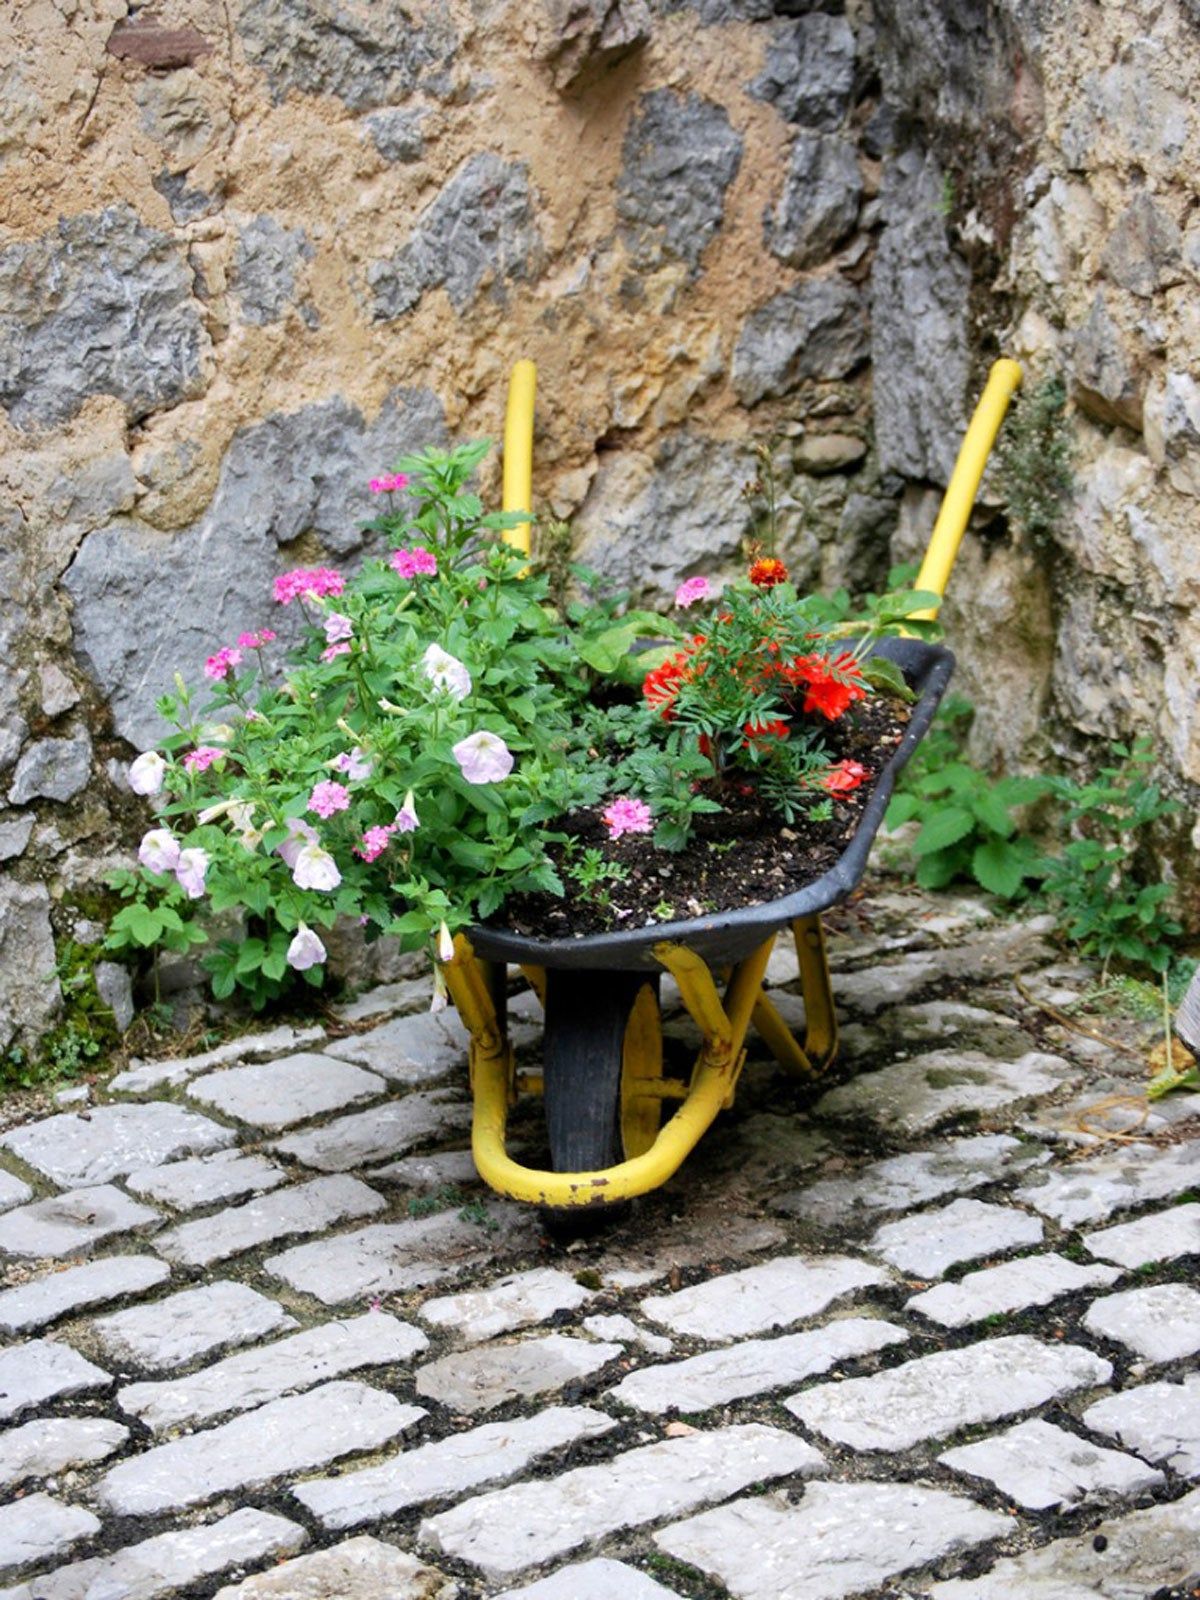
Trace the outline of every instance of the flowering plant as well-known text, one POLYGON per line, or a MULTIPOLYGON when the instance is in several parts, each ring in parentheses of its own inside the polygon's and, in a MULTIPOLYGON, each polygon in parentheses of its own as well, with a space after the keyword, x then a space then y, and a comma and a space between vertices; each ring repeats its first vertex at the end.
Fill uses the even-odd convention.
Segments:
POLYGON ((381 509, 367 527, 389 547, 352 578, 326 567, 296 569, 274 580, 275 605, 302 613, 306 642, 286 665, 273 628, 263 627, 220 645, 203 665, 214 699, 200 709, 182 679, 158 708, 175 733, 130 765, 131 788, 153 798, 159 815, 139 846, 140 871, 119 883, 127 904, 112 921, 111 946, 183 945, 201 938, 189 914, 241 908, 248 937, 219 943, 207 958, 218 997, 244 986, 258 1004, 275 996, 294 973, 319 984, 327 954, 321 934, 342 916, 448 957, 453 930, 493 915, 513 895, 562 896, 571 858, 570 818, 587 812, 611 841, 647 833, 666 851, 684 846, 697 816, 720 811, 730 782, 754 782, 784 820, 846 794, 867 775, 860 763, 832 758, 821 728, 848 715, 879 686, 906 692, 896 668, 868 654, 871 644, 931 597, 887 597, 854 623, 837 603, 798 597, 780 561, 765 557, 718 596, 707 578, 689 578, 675 596, 681 612, 708 602, 710 620, 689 637, 672 617, 630 610, 619 600, 550 604, 547 577, 499 536, 520 517, 487 514, 467 485, 487 445, 410 456, 369 486, 381 509), (613 686, 644 679, 641 695, 613 686))

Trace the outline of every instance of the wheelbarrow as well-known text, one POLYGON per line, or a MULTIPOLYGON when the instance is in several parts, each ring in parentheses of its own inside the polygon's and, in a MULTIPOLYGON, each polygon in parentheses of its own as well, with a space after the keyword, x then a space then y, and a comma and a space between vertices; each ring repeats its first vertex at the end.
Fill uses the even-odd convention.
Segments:
MULTIPOLYGON (((857 887, 898 774, 928 727, 953 671, 954 657, 946 648, 898 637, 881 641, 877 649, 897 663, 917 697, 903 738, 880 775, 853 838, 832 868, 799 892, 771 902, 683 921, 567 939, 537 939, 479 926, 456 938, 452 958, 442 967, 447 987, 470 1036, 469 1057, 473 1098, 472 1151, 478 1172, 495 1191, 562 1216, 621 1203, 660 1186, 676 1171, 734 1094, 746 1058, 745 1039, 752 1026, 785 1070, 816 1081, 835 1060, 839 1037, 820 915, 857 887), (508 968, 518 966, 539 998, 544 1014, 542 1073, 518 1073, 506 1025, 508 968), (704 1041, 688 1079, 664 1075, 660 982, 669 973, 704 1041), (805 1012, 805 1037, 800 1043, 764 991, 764 976, 778 934, 786 928, 794 940, 805 1012), (553 1171, 523 1166, 506 1153, 506 1124, 519 1092, 542 1094, 553 1171), (664 1104, 676 1108, 663 1123, 664 1104)), ((942 597, 990 450, 1022 372, 1016 361, 996 361, 964 439, 915 587, 942 597)), ((536 378, 532 362, 521 361, 512 374, 505 432, 503 505, 506 511, 531 512, 533 410, 536 378)), ((527 552, 528 524, 505 535, 527 552)))

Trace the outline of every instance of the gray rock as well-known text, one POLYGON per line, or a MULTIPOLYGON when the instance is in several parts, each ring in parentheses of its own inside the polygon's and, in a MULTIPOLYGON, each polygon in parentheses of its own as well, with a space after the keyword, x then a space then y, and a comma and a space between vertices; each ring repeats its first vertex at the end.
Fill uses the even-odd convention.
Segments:
POLYGON ((378 1095, 386 1088, 381 1078, 356 1066, 315 1053, 304 1053, 265 1063, 225 1068, 191 1081, 188 1096, 252 1127, 276 1131, 378 1095))
POLYGON ((642 1302, 641 1309, 650 1319, 681 1334, 711 1341, 727 1340, 789 1326, 805 1318, 817 1316, 836 1300, 855 1291, 888 1283, 891 1274, 877 1266, 845 1256, 808 1257, 781 1256, 752 1267, 720 1276, 668 1295, 653 1296, 642 1302))
POLYGON ((45 739, 29 746, 18 762, 8 796, 9 804, 22 805, 36 798, 66 801, 78 794, 86 787, 91 776, 92 745, 85 730, 72 737, 45 739))
POLYGON ((582 1380, 624 1354, 622 1345, 597 1343, 556 1333, 515 1343, 493 1343, 449 1355, 417 1369, 415 1387, 418 1396, 440 1402, 453 1412, 470 1414, 490 1410, 518 1398, 527 1399, 582 1380))
POLYGON ((764 217, 765 238, 769 249, 789 266, 803 268, 823 261, 854 227, 863 186, 854 145, 844 138, 829 135, 800 133, 794 142, 780 200, 764 217))
POLYGON ((121 1424, 95 1417, 79 1418, 48 1417, 0 1432, 0 1487, 9 1487, 29 1478, 44 1478, 74 1466, 85 1465, 105 1459, 121 1446, 129 1436, 129 1430, 121 1424))
POLYGON ((906 1340, 907 1332, 884 1320, 848 1317, 835 1320, 825 1327, 767 1340, 748 1340, 678 1361, 641 1368, 629 1374, 611 1391, 612 1399, 646 1412, 661 1414, 673 1409, 684 1413, 705 1411, 712 1407, 794 1384, 837 1365, 906 1340))
POLYGON ((306 1531, 281 1516, 244 1507, 215 1521, 164 1533, 106 1555, 73 1563, 9 1592, 12 1600, 166 1600, 169 1596, 238 1567, 296 1550, 308 1541, 306 1531))
POLYGON ((218 1280, 202 1287, 180 1292, 163 1299, 97 1319, 91 1328, 109 1359, 118 1364, 128 1362, 153 1371, 181 1367, 197 1357, 227 1346, 263 1339, 267 1334, 295 1327, 297 1323, 276 1303, 243 1284, 218 1280))
POLYGON ((376 1600, 386 1595, 388 1600, 454 1600, 459 1593, 458 1585, 425 1562, 371 1536, 361 1535, 332 1548, 307 1555, 218 1591, 213 1600, 332 1600, 376 1600))
POLYGON ((1184 1359, 1200 1350, 1200 1291, 1181 1283, 1165 1283, 1106 1296, 1093 1303, 1083 1320, 1083 1326, 1091 1333, 1124 1345, 1150 1362, 1161 1363, 1184 1359))
POLYGON ((33 1192, 29 1185, 8 1172, 0 1169, 0 1212, 8 1210, 31 1199, 33 1192))
MULTIPOLYGON (((247 1411, 288 1394, 364 1368, 403 1363, 429 1346, 424 1335, 410 1325, 377 1310, 356 1318, 319 1325, 290 1336, 237 1353, 190 1375, 165 1381, 130 1384, 117 1393, 120 1408, 144 1421, 156 1433, 165 1433, 183 1424, 198 1425, 226 1413, 247 1411)), ((280 1315, 274 1326, 295 1326, 293 1319, 280 1315)))
POLYGON ((655 1535, 655 1542, 668 1552, 715 1577, 736 1595, 753 1595, 755 1600, 834 1600, 875 1589, 888 1578, 949 1553, 964 1550, 1009 1532, 1009 1519, 945 1491, 913 1484, 855 1483, 813 1483, 797 1506, 775 1497, 744 1499, 667 1527, 655 1535))
POLYGON ((358 1063, 394 1082, 416 1085, 432 1081, 454 1070, 461 1070, 466 1060, 470 1038, 455 1010, 438 1014, 425 1012, 396 1018, 366 1032, 334 1042, 326 1052, 330 1056, 358 1063))
POLYGON ((693 94, 683 95, 661 88, 641 97, 629 123, 622 149, 622 168, 617 187, 617 214, 631 263, 640 272, 651 272, 671 260, 683 261, 695 277, 704 250, 721 227, 725 193, 740 167, 743 140, 732 128, 724 107, 693 94))
POLYGON ((19 814, 0 819, 0 861, 6 861, 19 856, 24 852, 34 827, 35 817, 31 814, 19 814))
POLYGON ((93 975, 99 997, 112 1013, 115 1027, 123 1034, 131 1025, 135 1014, 131 975, 128 968, 116 962, 100 961, 94 966, 93 975))
POLYGON ((1169 371, 1166 375, 1162 423, 1163 445, 1169 479, 1173 488, 1184 494, 1200 497, 1200 470, 1197 466, 1197 458, 1200 453, 1200 384, 1189 374, 1169 371))
POLYGON ((54 1272, 0 1292, 0 1330, 11 1333, 43 1326, 63 1315, 144 1291, 165 1281, 170 1275, 170 1267, 151 1256, 112 1256, 58 1272, 54 1272))
POLYGON ((1113 1371, 1110 1363, 1075 1345, 1047 1345, 1023 1335, 1013 1335, 926 1356, 876 1375, 812 1388, 785 1403, 795 1416, 825 1437, 860 1450, 903 1450, 923 1440, 944 1437, 960 1429, 1029 1410, 1071 1390, 1107 1382, 1113 1371))
POLYGON ((320 1232, 336 1223, 373 1213, 386 1207, 383 1198, 355 1178, 340 1175, 319 1178, 298 1184, 179 1226, 163 1234, 156 1242, 160 1254, 187 1265, 207 1265, 253 1248, 291 1236, 320 1232))
POLYGON ((14 1570, 59 1555, 72 1545, 99 1532, 101 1524, 97 1517, 80 1507, 66 1505, 44 1493, 34 1493, 0 1509, 0 1575, 6 1568, 14 1570))
POLYGON ((982 1577, 937 1583, 928 1591, 933 1600, 1011 1600, 1019 1594, 1023 1600, 1084 1600, 1117 1600, 1187 1588, 1200 1574, 1195 1553, 1200 1546, 1200 1493, 1199 1489, 1170 1504, 1153 1507, 1101 1523, 1097 1529, 1001 1560, 982 1577))
POLYGON ((286 1175, 281 1168, 260 1155, 225 1149, 210 1156, 193 1158, 164 1165, 136 1169, 125 1177, 126 1186, 139 1195, 181 1211, 275 1188, 286 1181, 286 1175))
POLYGON ((1059 1296, 1086 1288, 1111 1284, 1118 1275, 1113 1269, 1095 1265, 1080 1266, 1055 1253, 1031 1256, 966 1274, 956 1282, 940 1284, 907 1300, 906 1307, 946 1327, 962 1327, 983 1319, 1054 1302, 1059 1296))
POLYGON ((135 1061, 130 1070, 113 1077, 108 1086, 111 1092, 134 1094, 182 1083, 210 1068, 233 1061, 244 1061, 281 1055, 325 1038, 324 1029, 319 1025, 297 1028, 283 1025, 260 1033, 250 1033, 193 1056, 146 1061, 135 1061))
POLYGON ((287 229, 270 216, 257 216, 241 230, 230 277, 230 289, 240 305, 243 318, 253 325, 268 325, 279 321, 296 298, 296 279, 304 263, 312 259, 315 252, 303 228, 287 229))
POLYGON ((43 712, 50 718, 57 717, 78 704, 80 697, 78 689, 64 671, 55 662, 41 665, 38 670, 39 696, 43 712))
POLYGON ((0 884, 0 1050, 19 1040, 31 1048, 61 1007, 61 990, 56 972, 56 952, 49 917, 50 896, 44 884, 16 882, 6 877, 0 884))
POLYGON ((1151 1462, 1161 1463, 1184 1477, 1200 1477, 1200 1374, 1191 1374, 1180 1384, 1162 1382, 1135 1387, 1101 1400, 1084 1412, 1081 1420, 1086 1428, 1113 1437, 1151 1462))
POLYGON ((293 1134, 272 1143, 271 1149, 322 1172, 341 1172, 400 1154, 437 1133, 459 1131, 470 1124, 470 1108, 443 1091, 429 1092, 418 1091, 364 1111, 343 1116, 309 1131, 293 1134))
POLYGON ((886 224, 879 243, 872 275, 871 308, 871 345, 876 442, 881 471, 898 471, 910 478, 947 483, 965 426, 969 364, 967 317, 970 271, 950 248, 943 209, 943 176, 935 162, 905 155, 887 169, 883 194, 886 224))
POLYGON ((111 1381, 110 1375, 67 1346, 44 1339, 35 1339, 0 1350, 0 1420, 8 1421, 25 1410, 48 1401, 107 1387, 111 1381))
POLYGON ((487 281, 501 301, 506 283, 534 278, 541 259, 542 243, 525 163, 506 162, 493 152, 486 151, 470 156, 420 216, 412 234, 394 255, 371 264, 366 275, 372 298, 372 315, 375 320, 391 320, 409 313, 428 289, 444 287, 456 312, 465 310, 487 281))
POLYGON ((543 24, 539 56, 549 67, 555 88, 563 93, 577 92, 592 83, 597 77, 647 43, 652 33, 652 17, 645 0, 543 0, 543 24))
POLYGON ((500 1580, 624 1528, 638 1527, 736 1493, 751 1483, 794 1474, 808 1476, 825 1468, 820 1454, 794 1435, 753 1423, 672 1439, 625 1452, 604 1465, 576 1468, 549 1480, 523 1483, 473 1498, 420 1524, 419 1537, 435 1548, 474 1564, 489 1578, 500 1580))
POLYGON ((1136 195, 1117 220, 1102 257, 1102 266, 1109 277, 1121 287, 1138 296, 1147 298, 1166 285, 1180 281, 1182 265, 1182 237, 1174 222, 1145 192, 1136 195))
POLYGON ((1014 1061, 998 1060, 977 1051, 934 1051, 860 1076, 822 1096, 815 1109, 819 1117, 862 1119, 895 1134, 917 1135, 951 1119, 992 1114, 1028 1105, 1039 1097, 1056 1092, 1070 1082, 1076 1071, 1062 1058, 1031 1050, 1014 1061))
POLYGON ((452 1495, 515 1475, 539 1456, 583 1437, 596 1437, 616 1425, 601 1413, 581 1408, 552 1406, 525 1418, 483 1425, 403 1453, 378 1465, 341 1473, 338 1477, 309 1480, 293 1487, 292 1493, 329 1529, 339 1530, 393 1515, 405 1508, 452 1495))
POLYGON ((99 1503, 114 1515, 153 1515, 326 1464, 355 1451, 377 1449, 393 1439, 426 1414, 421 1408, 401 1404, 392 1396, 352 1380, 327 1383, 305 1394, 277 1400, 220 1426, 152 1448, 110 1469, 96 1487, 99 1503))
POLYGON ((96 213, 61 218, 56 231, 0 250, 0 398, 15 425, 24 429, 66 422, 92 394, 114 395, 124 404, 129 421, 135 423, 156 408, 173 405, 202 392, 204 362, 210 348, 182 244, 145 224, 123 203, 96 213))
POLYGON ((639 1570, 609 1558, 596 1558, 589 1561, 569 1565, 549 1576, 515 1590, 505 1590, 496 1600, 611 1600, 616 1595, 623 1600, 678 1600, 676 1592, 665 1588, 639 1570))
POLYGON ((1200 1203, 1192 1202, 1176 1206, 1164 1212, 1143 1217, 1135 1221, 1084 1235, 1083 1241, 1092 1255, 1131 1269, 1153 1262, 1200 1253, 1200 1203))
POLYGON ((1004 1496, 1031 1510, 1069 1508, 1094 1495, 1114 1494, 1133 1495, 1159 1487, 1164 1475, 1128 1454, 1096 1446, 1077 1436, 1035 1418, 996 1436, 943 1453, 937 1460, 955 1471, 990 1481, 1004 1496))
POLYGON ((566 1272, 547 1267, 534 1269, 505 1277, 483 1289, 429 1299, 420 1307, 420 1315, 424 1321, 453 1333, 468 1343, 477 1343, 497 1335, 542 1322, 558 1312, 575 1310, 587 1302, 591 1294, 566 1272))
POLYGON ((1120 424, 1139 432, 1142 428, 1146 381, 1138 361, 1121 331, 1110 315, 1102 291, 1097 291, 1086 319, 1075 332, 1071 341, 1071 385, 1073 398, 1091 417, 1105 424, 1120 424))
POLYGON ((163 1101, 146 1104, 97 1106, 82 1113, 65 1113, 23 1125, 0 1138, 0 1145, 59 1186, 73 1188, 103 1184, 149 1162, 157 1164, 178 1155, 209 1151, 233 1144, 234 1132, 200 1114, 163 1101))
POLYGON ((1200 1146, 1192 1142, 1164 1148, 1134 1144, 1037 1175, 1019 1191, 1016 1198, 1066 1227, 1103 1220, 1118 1210, 1132 1208, 1182 1193, 1200 1182, 1200 1146))
POLYGON ((420 160, 425 152, 425 142, 423 132, 424 116, 421 112, 399 108, 386 108, 373 113, 365 119, 365 125, 378 152, 387 161, 409 164, 420 160))
MULTIPOLYGON (((234 435, 210 508, 195 525, 174 535, 167 547, 161 532, 133 521, 116 520, 88 535, 62 581, 74 602, 73 622, 77 655, 112 706, 116 731, 139 749, 149 748, 167 732, 154 706, 161 695, 173 692, 173 675, 182 661, 201 662, 216 646, 269 621, 284 635, 301 627, 288 613, 271 614, 271 584, 282 565, 294 565, 276 549, 310 533, 322 550, 346 556, 364 544, 355 514, 347 514, 347 492, 362 491, 362 514, 369 515, 364 485, 383 463, 443 437, 442 407, 430 390, 393 390, 372 424, 346 401, 336 398, 273 416, 234 435), (133 609, 154 623, 134 634, 122 621, 133 609)), ((191 686, 202 688, 198 665, 191 686)))
POLYGON ((952 1265, 1040 1243, 1044 1234, 1042 1220, 1017 1210, 970 1199, 960 1199, 936 1210, 928 1210, 879 1227, 867 1248, 903 1271, 928 1279, 939 1277, 952 1265))
POLYGON ((753 405, 765 398, 780 398, 795 389, 804 379, 836 379, 846 377, 867 358, 869 343, 866 312, 862 297, 852 285, 840 278, 812 280, 780 293, 746 317, 735 348, 732 369, 732 384, 742 404, 753 405))
POLYGON ((840 126, 850 105, 854 83, 856 48, 854 34, 845 17, 814 13, 780 28, 767 50, 763 73, 748 87, 751 95, 774 104, 784 118, 810 128, 834 129, 840 126))
POLYGON ((111 1235, 155 1225, 162 1219, 156 1210, 136 1203, 110 1184, 79 1189, 12 1210, 0 1218, 0 1253, 28 1257, 61 1256, 84 1252, 111 1235))
POLYGON ((401 103, 417 89, 445 92, 445 68, 453 61, 459 43, 447 0, 425 0, 417 11, 404 0, 375 0, 366 8, 338 2, 331 7, 308 0, 297 6, 290 0, 245 0, 234 21, 249 62, 265 73, 276 101, 284 99, 290 89, 306 94, 337 96, 352 112, 401 103))
POLYGON ((372 1181, 386 1181, 406 1188, 427 1191, 449 1188, 479 1188, 480 1181, 471 1150, 449 1150, 402 1158, 383 1166, 370 1169, 369 1175, 372 1181))

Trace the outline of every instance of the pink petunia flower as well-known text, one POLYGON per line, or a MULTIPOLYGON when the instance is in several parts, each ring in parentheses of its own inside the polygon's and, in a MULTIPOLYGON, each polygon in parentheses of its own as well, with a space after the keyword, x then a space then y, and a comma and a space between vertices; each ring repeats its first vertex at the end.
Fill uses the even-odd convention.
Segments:
POLYGON ((174 868, 176 879, 189 898, 198 899, 203 895, 205 886, 205 876, 209 863, 209 854, 201 848, 193 847, 181 851, 174 868))
POLYGON ((631 797, 619 797, 602 813, 602 820, 608 828, 610 836, 614 840, 626 833, 648 833, 652 831, 653 825, 650 808, 645 802, 631 797))
POLYGON ((301 920, 286 953, 286 961, 294 970, 302 971, 324 962, 327 957, 327 952, 320 938, 301 920))
POLYGON ((334 768, 344 774, 353 782, 368 778, 373 768, 373 764, 362 747, 354 746, 350 751, 339 754, 333 761, 334 768))
POLYGON ((205 660, 204 672, 206 676, 214 680, 222 679, 239 666, 242 660, 242 651, 236 648, 224 647, 205 660))
POLYGON ((174 870, 180 859, 181 847, 169 830, 160 828, 151 830, 144 835, 138 848, 138 859, 147 870, 156 873, 166 873, 174 870))
POLYGON ((485 730, 480 730, 457 742, 452 748, 452 752, 463 776, 469 783, 478 784, 500 781, 508 776, 514 765, 514 757, 501 737, 485 730))
POLYGON ((292 871, 293 880, 299 888, 330 891, 338 887, 342 881, 340 872, 333 857, 317 843, 307 843, 298 852, 292 871))
POLYGON ((141 754, 131 763, 128 773, 129 786, 134 793, 141 795, 151 795, 160 792, 163 786, 167 764, 165 758, 156 751, 148 751, 141 754))
POLYGON ((436 556, 423 546, 416 546, 411 549, 401 548, 392 553, 389 563, 399 576, 405 579, 411 579, 416 576, 437 576, 438 566, 436 556))
POLYGON ((686 580, 677 587, 674 598, 675 605, 684 610, 699 601, 709 598, 712 591, 709 579, 704 576, 696 576, 686 580))
POLYGON ((275 848, 290 870, 294 868, 300 851, 305 844, 318 844, 319 836, 316 830, 301 817, 286 818, 284 824, 289 836, 275 848))
POLYGON ((213 762, 224 756, 225 752, 221 748, 210 746, 200 746, 185 754, 182 761, 185 770, 191 773, 200 773, 205 771, 211 766, 213 762))
POLYGON ((387 849, 393 831, 392 827, 380 825, 369 828, 363 834, 361 845, 354 848, 354 853, 367 863, 372 863, 387 849))
POLYGON ((331 780, 324 780, 315 785, 310 795, 307 809, 313 812, 323 819, 327 819, 336 813, 348 809, 350 802, 349 792, 343 785, 331 780))
POLYGON ((285 606, 295 599, 310 600, 339 595, 344 591, 345 579, 333 569, 323 568, 297 569, 279 576, 274 580, 273 591, 275 600, 285 606))
POLYGON ((444 690, 457 700, 462 700, 471 693, 472 681, 469 671, 463 663, 440 646, 435 643, 429 646, 422 656, 422 666, 425 674, 435 688, 444 690))
POLYGON ((332 644, 349 640, 353 634, 353 624, 351 619, 340 613, 334 612, 327 617, 324 624, 324 632, 327 643, 332 644))
POLYGON ((406 794, 402 806, 396 815, 392 825, 393 831, 404 834, 415 831, 419 826, 419 819, 415 806, 413 792, 410 788, 406 794))
POLYGON ((327 663, 342 655, 351 654, 351 646, 349 642, 341 641, 328 646, 321 654, 320 659, 327 663))

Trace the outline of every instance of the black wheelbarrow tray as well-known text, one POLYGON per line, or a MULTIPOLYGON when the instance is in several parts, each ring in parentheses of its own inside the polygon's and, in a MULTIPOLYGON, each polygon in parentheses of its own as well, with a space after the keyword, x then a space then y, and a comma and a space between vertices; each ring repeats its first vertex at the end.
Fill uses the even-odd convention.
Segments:
MULTIPOLYGON (((780 1063, 798 1075, 817 1078, 837 1054, 837 1027, 820 914, 848 896, 859 883, 898 774, 928 728, 954 668, 954 656, 944 648, 903 638, 882 640, 876 648, 899 665, 917 698, 905 733, 878 777, 855 833, 834 867, 791 896, 710 916, 577 938, 536 939, 488 926, 458 937, 442 973, 470 1037, 469 1059, 474 1102, 471 1148, 479 1174, 496 1192, 555 1212, 620 1203, 659 1186, 675 1172, 723 1108, 731 1107, 751 1024, 780 1063), (507 969, 511 963, 522 970, 544 1007, 543 1071, 517 1073, 506 1024, 507 969), (669 973, 704 1040, 689 1080, 664 1076, 659 988, 662 973, 669 973), (794 937, 805 1010, 805 1040, 800 1044, 763 990, 763 980, 777 934, 787 926, 794 937), (506 1122, 519 1090, 543 1094, 553 1171, 525 1167, 508 1156, 505 1145, 506 1122), (662 1123, 664 1101, 679 1103, 662 1123)), ((989 450, 1021 373, 1015 362, 997 362, 967 434, 916 587, 942 595, 989 450)), ((528 509, 528 475, 520 499, 511 503, 506 458, 506 510, 528 509)), ((531 433, 532 379, 521 362, 513 386, 524 377, 531 433)), ((505 457, 512 448, 512 397, 505 457)))

